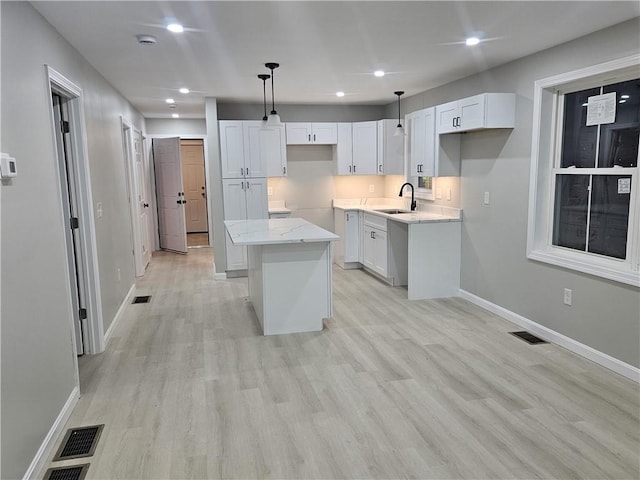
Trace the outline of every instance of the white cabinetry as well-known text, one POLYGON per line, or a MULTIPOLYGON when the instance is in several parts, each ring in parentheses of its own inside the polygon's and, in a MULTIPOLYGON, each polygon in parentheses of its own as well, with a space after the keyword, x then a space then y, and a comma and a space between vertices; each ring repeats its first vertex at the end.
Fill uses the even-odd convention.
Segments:
POLYGON ((335 169, 336 175, 375 175, 377 170, 377 126, 375 121, 370 122, 344 123, 337 123, 338 134, 337 135, 338 141, 334 151, 335 169))
POLYGON ((405 173, 404 156, 404 136, 394 136, 397 124, 397 120, 384 119, 377 122, 377 174, 382 175, 402 175, 405 173))
POLYGON ((513 128, 515 124, 515 95, 510 93, 486 93, 447 103, 436 107, 436 114, 437 134, 462 132, 481 129, 500 128, 513 128))
POLYGON ((359 268, 361 236, 360 213, 357 211, 345 211, 341 209, 334 209, 334 231, 341 238, 334 243, 334 262, 345 269, 359 268))
MULTIPOLYGON (((267 184, 266 178, 246 179, 240 178, 238 179, 223 179, 223 207, 225 220, 268 219, 267 184)), ((245 246, 235 246, 227 233, 226 240, 227 271, 247 269, 247 251, 245 246)))
POLYGON ((440 136, 436 133, 435 124, 436 108, 430 107, 408 114, 405 118, 405 126, 408 133, 406 150, 409 158, 409 177, 433 177, 460 176, 460 141, 459 136, 440 136))
POLYGON ((365 267, 386 278, 388 276, 387 261, 387 221, 385 218, 365 213, 364 217, 363 234, 363 263, 365 267))
POLYGON ((293 122, 285 123, 286 129, 286 145, 325 144, 333 145, 337 143, 337 123, 315 123, 293 122))
POLYGON ((333 150, 335 170, 335 175, 348 175, 352 174, 353 164, 353 152, 352 129, 352 123, 337 123, 337 144, 333 150))
POLYGON ((219 121, 222 175, 223 178, 259 178, 266 177, 268 165, 275 171, 282 171, 283 166, 286 167, 286 150, 283 142, 284 134, 282 128, 272 127, 264 129, 261 121, 219 121))
POLYGON ((281 177, 287 175, 286 137, 284 125, 275 127, 265 127, 260 130, 260 153, 263 157, 266 167, 266 177, 281 177))

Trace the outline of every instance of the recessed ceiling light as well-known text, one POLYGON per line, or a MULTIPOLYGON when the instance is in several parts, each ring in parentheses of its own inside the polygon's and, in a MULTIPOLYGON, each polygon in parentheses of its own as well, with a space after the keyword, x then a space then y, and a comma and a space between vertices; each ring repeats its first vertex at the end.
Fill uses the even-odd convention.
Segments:
POLYGON ((337 93, 336 91, 336 96, 339 97, 344 97, 345 95, 346 94, 342 91, 338 91, 337 93))
POLYGON ((628 101, 625 99, 623 99, 618 102, 621 104, 625 103, 628 101))
POLYGON ((179 92, 183 94, 187 94, 191 91, 187 88, 183 88, 185 87, 179 89, 179 92))
POLYGON ((378 70, 374 72, 374 75, 377 77, 383 77, 385 74, 386 73, 382 70, 378 70))
POLYGON ((176 23, 172 23, 166 26, 167 30, 168 30, 174 33, 181 33, 184 31, 184 27, 180 24, 176 23))
POLYGON ((175 113, 173 113, 172 116, 172 118, 179 118, 180 116, 179 114, 175 113))
POLYGON ((586 102, 581 105, 584 107, 588 106, 588 103, 586 102))
POLYGON ((478 37, 468 37, 465 42, 467 46, 472 46, 476 45, 480 43, 480 41, 478 37))
POLYGON ((629 99, 630 97, 629 95, 625 94, 624 94, 619 97, 622 99, 629 99))
POLYGON ((175 103, 175 100, 172 98, 168 98, 164 101, 168 104, 171 104, 175 103))

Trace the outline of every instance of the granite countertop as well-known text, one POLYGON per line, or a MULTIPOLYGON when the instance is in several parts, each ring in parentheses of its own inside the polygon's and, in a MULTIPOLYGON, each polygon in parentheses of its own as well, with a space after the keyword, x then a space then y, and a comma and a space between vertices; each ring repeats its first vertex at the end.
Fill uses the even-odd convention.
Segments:
POLYGON ((390 199, 386 202, 385 199, 376 199, 370 204, 356 203, 353 199, 339 200, 335 199, 333 203, 333 207, 347 211, 360 211, 379 216, 406 224, 448 222, 462 222, 462 210, 455 208, 431 205, 426 206, 419 210, 411 212, 404 204, 403 200, 390 199), (378 210, 391 210, 389 209, 406 210, 408 213, 390 214, 378 210))
POLYGON ((301 218, 284 218, 280 219, 235 220, 223 221, 234 245, 259 245, 333 241, 338 240, 339 236, 301 218))

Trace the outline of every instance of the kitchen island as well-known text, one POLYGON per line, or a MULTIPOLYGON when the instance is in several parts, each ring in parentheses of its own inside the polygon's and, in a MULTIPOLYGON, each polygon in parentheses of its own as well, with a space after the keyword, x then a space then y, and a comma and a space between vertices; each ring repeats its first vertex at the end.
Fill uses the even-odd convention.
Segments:
POLYGON ((264 335, 319 331, 323 329, 323 319, 332 316, 332 266, 331 243, 340 237, 301 218, 224 221, 225 227, 234 245, 248 246, 248 273, 249 295, 264 335))

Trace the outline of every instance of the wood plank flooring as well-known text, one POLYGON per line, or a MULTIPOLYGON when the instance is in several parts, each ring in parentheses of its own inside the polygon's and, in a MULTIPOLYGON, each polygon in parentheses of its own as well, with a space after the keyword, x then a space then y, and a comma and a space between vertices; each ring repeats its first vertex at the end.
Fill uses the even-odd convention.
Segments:
POLYGON ((157 254, 137 287, 136 295, 152 295, 151 304, 130 305, 103 355, 81 358, 81 398, 67 426, 106 424, 86 478, 90 479, 249 478, 315 479, 370 478, 560 479, 591 478, 639 479, 640 475, 640 392, 637 384, 552 344, 530 345, 506 333, 517 327, 459 298, 408 302, 405 289, 392 289, 361 271, 334 269, 334 315, 323 332, 263 338, 248 300, 246 279, 213 281, 211 249, 191 250, 188 255, 157 254))

